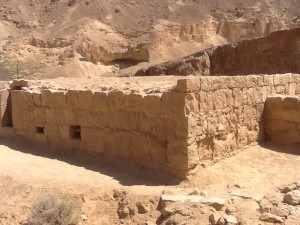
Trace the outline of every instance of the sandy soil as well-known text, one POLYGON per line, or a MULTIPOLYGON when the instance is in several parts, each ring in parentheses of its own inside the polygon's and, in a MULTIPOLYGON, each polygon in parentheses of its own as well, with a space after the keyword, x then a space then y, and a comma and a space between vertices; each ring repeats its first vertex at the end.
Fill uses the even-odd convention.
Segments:
MULTIPOLYGON (((151 172, 142 170, 133 166, 115 163, 105 160, 95 161, 82 156, 81 158, 49 152, 39 146, 34 148, 25 143, 19 144, 2 141, 0 147, 0 224, 24 224, 30 216, 32 206, 43 196, 51 194, 66 194, 71 195, 75 202, 81 217, 85 218, 80 224, 145 224, 152 224, 165 224, 160 219, 159 200, 163 190, 177 191, 194 188, 207 192, 210 197, 217 197, 233 200, 236 207, 238 220, 245 222, 240 224, 265 224, 259 221, 260 214, 258 202, 265 196, 271 196, 272 199, 281 201, 282 195, 277 188, 300 180, 300 156, 292 153, 284 153, 284 149, 266 148, 258 146, 249 147, 235 156, 205 168, 201 167, 186 181, 179 183, 175 180, 173 184, 166 183, 167 177, 161 179, 151 172), (120 200, 115 193, 122 193, 127 200, 127 205, 134 205, 141 202, 148 207, 147 213, 132 215, 123 219, 119 219, 118 211, 120 207, 120 200)), ((210 209, 191 218, 187 217, 180 217, 180 221, 190 221, 179 223, 168 223, 172 224, 208 224, 210 209)))

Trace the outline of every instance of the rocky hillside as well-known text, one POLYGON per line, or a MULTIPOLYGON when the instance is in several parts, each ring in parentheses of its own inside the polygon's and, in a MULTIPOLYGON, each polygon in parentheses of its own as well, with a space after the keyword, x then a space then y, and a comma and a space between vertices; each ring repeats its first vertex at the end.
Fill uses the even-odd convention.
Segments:
POLYGON ((64 77, 88 77, 101 76, 105 73, 112 72, 144 62, 152 64, 174 59, 190 54, 209 47, 267 35, 274 31, 299 27, 300 21, 300 2, 296 0, 277 1, 267 0, 260 1, 254 0, 229 0, 225 2, 221 0, 169 0, 163 1, 155 0, 151 1, 141 0, 83 0, 52 0, 48 1, 36 0, 0 0, 0 73, 1 79, 9 79, 17 77, 35 78, 64 77))

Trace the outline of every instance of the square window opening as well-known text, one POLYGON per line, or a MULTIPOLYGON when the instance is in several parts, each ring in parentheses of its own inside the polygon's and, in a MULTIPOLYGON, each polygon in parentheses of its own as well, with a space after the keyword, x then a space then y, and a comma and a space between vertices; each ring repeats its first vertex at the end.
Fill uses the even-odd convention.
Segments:
POLYGON ((36 132, 40 134, 44 134, 44 127, 36 127, 36 132))
POLYGON ((76 139, 81 140, 81 126, 70 126, 70 136, 72 139, 76 139))

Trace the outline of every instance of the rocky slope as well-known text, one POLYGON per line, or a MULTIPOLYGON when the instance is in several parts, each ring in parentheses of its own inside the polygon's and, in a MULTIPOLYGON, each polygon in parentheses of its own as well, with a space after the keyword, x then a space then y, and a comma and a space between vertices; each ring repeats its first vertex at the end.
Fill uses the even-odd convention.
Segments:
POLYGON ((194 0, 140 1, 118 0, 111 1, 99 0, 87 0, 83 1, 71 0, 53 0, 49 1, 33 0, 16 0, 10 1, 0 0, 0 57, 5 68, 10 67, 10 76, 2 76, 8 73, 0 69, 2 79, 7 79, 12 76, 24 76, 37 78, 62 76, 67 77, 87 77, 100 76, 104 73, 117 71, 121 69, 135 65, 141 62, 158 63, 187 55, 205 48, 231 42, 265 36, 276 30, 288 29, 298 27, 300 22, 299 11, 300 2, 296 0, 281 1, 231 0, 225 2, 220 0, 194 0), (17 61, 22 61, 23 68, 19 68, 17 61), (39 64, 38 69, 31 64, 39 64))

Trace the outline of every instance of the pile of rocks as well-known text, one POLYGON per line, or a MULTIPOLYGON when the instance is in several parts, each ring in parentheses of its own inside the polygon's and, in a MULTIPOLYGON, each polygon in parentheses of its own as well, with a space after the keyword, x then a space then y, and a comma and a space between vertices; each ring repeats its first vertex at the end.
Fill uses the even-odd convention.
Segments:
POLYGON ((263 221, 273 223, 278 223, 293 224, 300 219, 300 183, 295 182, 293 183, 279 188, 280 193, 284 195, 282 201, 273 200, 265 197, 259 202, 260 206, 261 214, 260 220, 263 221))

